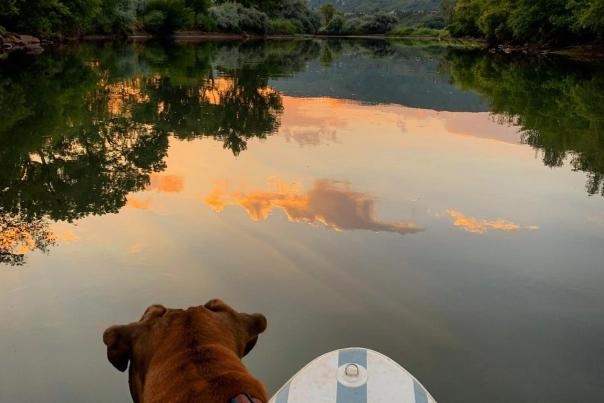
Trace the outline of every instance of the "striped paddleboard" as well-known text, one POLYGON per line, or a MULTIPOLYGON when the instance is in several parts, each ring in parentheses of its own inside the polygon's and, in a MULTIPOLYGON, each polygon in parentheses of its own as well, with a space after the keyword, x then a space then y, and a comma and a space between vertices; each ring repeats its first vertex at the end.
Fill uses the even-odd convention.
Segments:
POLYGON ((411 374, 398 364, 389 358, 377 352, 363 348, 347 348, 330 352, 319 357, 312 361, 290 379, 271 399, 268 403, 389 403, 437 403, 420 383, 411 374))

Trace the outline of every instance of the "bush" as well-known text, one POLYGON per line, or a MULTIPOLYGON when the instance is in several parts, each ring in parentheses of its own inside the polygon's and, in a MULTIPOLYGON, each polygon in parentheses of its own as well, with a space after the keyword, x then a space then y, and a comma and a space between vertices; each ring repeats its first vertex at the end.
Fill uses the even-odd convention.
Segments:
POLYGON ((413 36, 416 30, 415 28, 407 26, 397 25, 389 32, 389 35, 398 36, 413 36))
POLYGON ((269 26, 268 33, 276 35, 292 35, 300 33, 298 27, 291 21, 287 19, 277 18, 279 19, 273 19, 269 21, 269 26))
POLYGON ((216 21, 208 15, 206 14, 198 14, 196 20, 196 25, 199 30, 207 32, 213 32, 217 30, 217 28, 216 21))
POLYGON ((346 18, 340 15, 334 16, 328 25, 320 30, 321 32, 331 35, 356 35, 379 34, 384 34, 390 31, 398 20, 394 14, 390 13, 378 13, 373 15, 366 15, 359 17, 346 18))
POLYGON ((268 31, 269 23, 268 16, 264 13, 254 8, 247 8, 238 3, 223 3, 210 9, 210 16, 215 22, 216 26, 220 31, 233 33, 250 32, 260 34, 264 34, 268 31))
POLYGON ((147 5, 143 19, 145 29, 149 32, 153 33, 168 34, 172 33, 177 30, 190 28, 193 24, 194 18, 194 11, 186 6, 184 0, 150 0, 147 5))
POLYGON ((296 26, 297 33, 316 33, 319 29, 321 25, 319 15, 308 8, 307 3, 303 0, 283 0, 280 5, 271 15, 275 18, 288 20, 296 26))
POLYGON ((156 10, 151 10, 144 16, 143 21, 144 26, 147 31, 153 33, 161 31, 164 25, 165 21, 165 15, 162 11, 156 10))
POLYGON ((337 15, 332 18, 330 22, 322 31, 324 33, 332 35, 339 35, 343 34, 344 19, 341 15, 337 15))

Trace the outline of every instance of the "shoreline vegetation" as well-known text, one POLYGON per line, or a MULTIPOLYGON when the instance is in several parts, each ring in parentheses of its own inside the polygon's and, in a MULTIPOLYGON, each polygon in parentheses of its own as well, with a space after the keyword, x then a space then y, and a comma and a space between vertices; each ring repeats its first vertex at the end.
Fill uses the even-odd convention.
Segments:
POLYGON ((191 41, 237 39, 317 37, 322 38, 375 38, 436 41, 457 46, 481 47, 493 53, 557 54, 578 58, 604 59, 604 0, 441 0, 440 9, 419 13, 406 13, 401 11, 341 12, 329 3, 322 4, 319 9, 311 9, 307 0, 5 0, 0 7, 0 53, 23 49, 30 53, 41 53, 45 46, 82 40, 143 40, 153 38, 169 38, 179 41, 191 41))

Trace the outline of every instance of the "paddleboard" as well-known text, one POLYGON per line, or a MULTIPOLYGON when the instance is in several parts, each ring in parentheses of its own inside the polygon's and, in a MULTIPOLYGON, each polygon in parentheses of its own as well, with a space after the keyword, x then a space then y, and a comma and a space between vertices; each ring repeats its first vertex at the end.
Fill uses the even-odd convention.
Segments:
POLYGON ((365 348, 347 348, 330 352, 315 359, 297 373, 270 399, 269 403, 436 403, 435 399, 426 390, 417 379, 401 366, 387 356, 365 348))

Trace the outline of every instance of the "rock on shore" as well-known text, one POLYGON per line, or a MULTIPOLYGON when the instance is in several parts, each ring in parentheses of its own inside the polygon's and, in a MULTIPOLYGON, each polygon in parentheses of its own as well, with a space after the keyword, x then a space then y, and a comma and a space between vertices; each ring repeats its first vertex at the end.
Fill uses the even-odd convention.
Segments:
POLYGON ((40 39, 36 37, 29 35, 20 34, 12 33, 7 33, 0 36, 0 43, 1 51, 25 50, 28 53, 41 53, 44 49, 42 48, 40 39))

